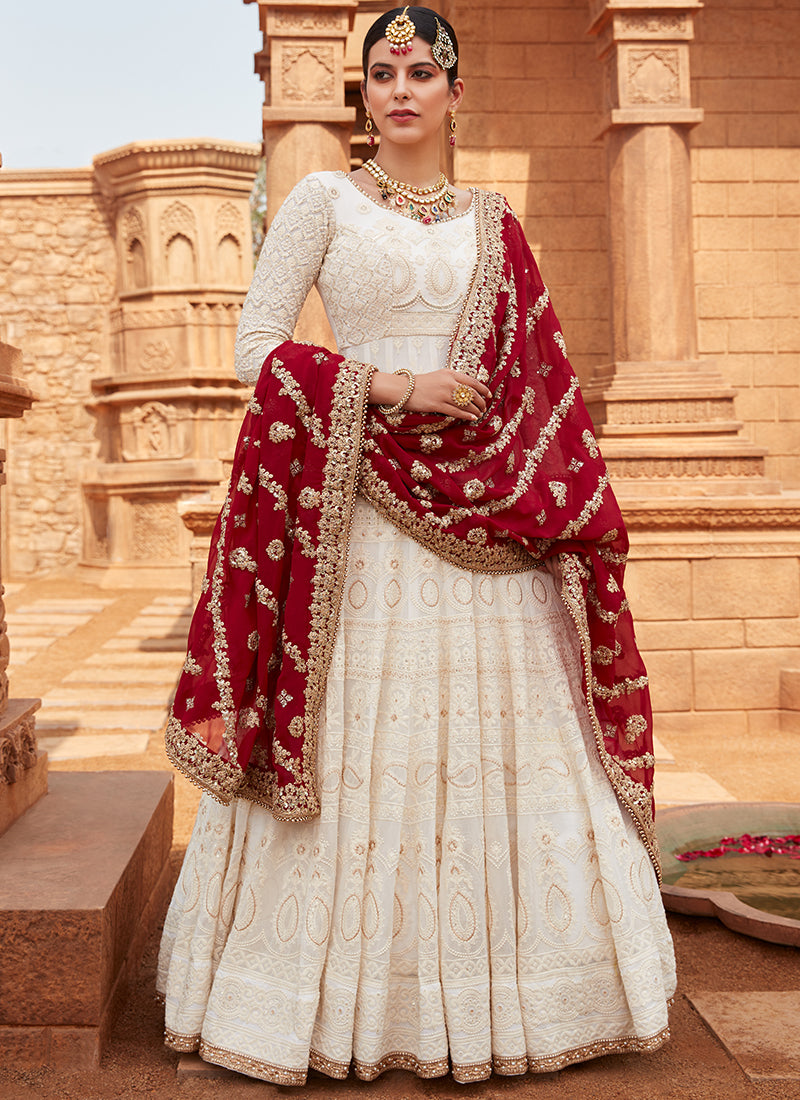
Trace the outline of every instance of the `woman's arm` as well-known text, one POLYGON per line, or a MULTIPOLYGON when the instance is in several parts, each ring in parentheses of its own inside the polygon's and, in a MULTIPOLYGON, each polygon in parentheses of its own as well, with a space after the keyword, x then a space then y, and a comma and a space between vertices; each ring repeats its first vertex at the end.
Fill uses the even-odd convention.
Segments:
POLYGON ((292 338, 301 308, 318 275, 326 252, 335 231, 335 217, 331 201, 323 184, 316 177, 306 177, 297 184, 275 215, 262 247, 252 282, 244 303, 237 331, 235 351, 235 372, 241 381, 253 384, 257 381, 265 358, 278 345, 292 338))

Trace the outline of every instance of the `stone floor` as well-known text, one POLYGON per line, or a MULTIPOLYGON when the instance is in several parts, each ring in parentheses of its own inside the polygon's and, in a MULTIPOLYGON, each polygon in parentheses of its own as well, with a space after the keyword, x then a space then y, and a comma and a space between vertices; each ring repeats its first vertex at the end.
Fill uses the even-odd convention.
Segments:
MULTIPOLYGON (((800 1100, 800 954, 794 949, 753 941, 724 929, 713 920, 670 917, 679 962, 680 984, 672 1017, 673 1041, 653 1056, 608 1057, 541 1078, 495 1078, 478 1086, 458 1087, 447 1079, 425 1083, 398 1071, 369 1084, 332 1082, 313 1074, 303 1089, 284 1089, 217 1072, 201 1062, 166 1051, 160 1043, 161 1015, 151 995, 157 940, 150 943, 140 977, 114 1033, 103 1066, 96 1074, 70 1075, 41 1070, 17 1074, 0 1066, 1 1100, 111 1100, 144 1095, 162 1100, 181 1096, 235 1100, 239 1097, 369 1098, 454 1097, 509 1100, 536 1095, 544 1100, 679 1098, 683 1100, 758 1098, 800 1100)), ((11 696, 39 696, 44 700, 37 721, 40 743, 49 751, 52 770, 167 769, 160 736, 182 655, 191 608, 183 595, 154 590, 101 590, 70 577, 5 586, 11 654, 11 696)), ((699 719, 696 732, 657 743, 657 796, 661 805, 700 801, 741 800, 800 801, 800 739, 777 731, 751 744, 729 745, 722 729, 708 734, 699 719)), ((177 780, 174 871, 191 829, 198 794, 185 780, 177 780)))

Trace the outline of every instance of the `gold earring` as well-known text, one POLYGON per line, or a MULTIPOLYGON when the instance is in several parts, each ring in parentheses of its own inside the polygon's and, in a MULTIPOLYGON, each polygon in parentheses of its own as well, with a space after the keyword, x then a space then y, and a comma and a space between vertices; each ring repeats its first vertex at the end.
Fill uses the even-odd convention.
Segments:
POLYGON ((457 128, 455 111, 453 109, 450 113, 450 133, 449 142, 451 147, 456 145, 456 128, 457 128))
POLYGON ((365 130, 367 134, 367 138, 368 144, 372 147, 375 143, 375 138, 373 132, 373 123, 371 114, 369 109, 367 109, 367 117, 365 125, 365 130))

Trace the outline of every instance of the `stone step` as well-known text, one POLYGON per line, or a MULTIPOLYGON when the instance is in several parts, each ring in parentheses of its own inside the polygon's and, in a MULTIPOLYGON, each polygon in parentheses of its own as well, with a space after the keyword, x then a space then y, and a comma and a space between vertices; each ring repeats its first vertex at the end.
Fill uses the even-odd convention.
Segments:
POLYGON ((150 735, 146 733, 127 734, 109 733, 99 733, 88 735, 76 735, 46 736, 37 738, 39 747, 48 753, 49 760, 53 762, 66 760, 87 759, 105 756, 114 756, 141 755, 147 751, 150 735))
POLYGON ((6 615, 6 619, 10 629, 17 630, 26 626, 45 626, 61 632, 67 632, 91 621, 93 616, 89 614, 60 614, 56 617, 51 613, 44 611, 29 612, 23 613, 17 611, 6 615))
POLYGON ((30 604, 23 605, 15 609, 12 614, 46 612, 58 615, 65 613, 76 613, 92 615, 99 613, 116 601, 112 598, 104 599, 81 600, 59 599, 37 600, 30 604))
POLYGON ((186 638, 177 636, 164 638, 122 637, 115 637, 105 642, 101 648, 102 651, 162 652, 185 652, 186 646, 186 638))
POLYGON ((151 639, 159 639, 186 638, 188 627, 184 627, 183 624, 153 624, 149 623, 141 624, 134 623, 129 626, 122 628, 116 633, 115 638, 128 638, 133 637, 146 640, 151 639))
POLYGON ((167 717, 166 707, 126 707, 102 709, 52 706, 43 706, 37 717, 36 730, 44 735, 52 731, 59 730, 67 732, 81 730, 136 730, 157 731, 163 728, 167 717))
POLYGON ((132 649, 128 649, 120 651, 113 649, 102 649, 84 659, 83 666, 88 669, 95 665, 107 668, 118 666, 124 668, 138 669, 153 668, 178 670, 182 667, 185 656, 185 645, 183 651, 151 651, 132 649))
POLYGON ((115 687, 98 687, 89 685, 78 688, 60 688, 46 695, 42 701, 43 708, 50 710, 54 708, 98 708, 124 704, 135 704, 146 707, 166 706, 171 696, 171 685, 166 685, 160 691, 152 685, 143 685, 121 682, 115 687))
POLYGON ((720 784, 705 772, 690 772, 656 771, 654 793, 657 806, 681 805, 710 802, 729 802, 736 801, 735 797, 720 784))
POLYGON ((130 684, 163 684, 166 688, 175 684, 177 677, 176 667, 154 667, 146 665, 133 669, 128 677, 119 669, 115 668, 93 667, 84 669, 78 668, 65 676, 63 682, 73 684, 80 684, 88 686, 95 684, 117 684, 123 687, 130 684))

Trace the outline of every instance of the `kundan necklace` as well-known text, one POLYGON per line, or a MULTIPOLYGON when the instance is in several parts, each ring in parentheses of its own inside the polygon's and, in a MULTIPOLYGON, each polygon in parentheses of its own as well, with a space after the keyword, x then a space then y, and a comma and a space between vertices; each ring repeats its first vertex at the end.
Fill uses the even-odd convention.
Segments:
POLYGON ((376 181, 380 195, 385 202, 389 202, 402 214, 425 224, 441 221, 453 216, 456 210, 456 196, 444 173, 440 173, 438 180, 433 186, 425 188, 415 187, 392 178, 373 160, 368 160, 362 165, 376 181))

